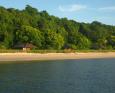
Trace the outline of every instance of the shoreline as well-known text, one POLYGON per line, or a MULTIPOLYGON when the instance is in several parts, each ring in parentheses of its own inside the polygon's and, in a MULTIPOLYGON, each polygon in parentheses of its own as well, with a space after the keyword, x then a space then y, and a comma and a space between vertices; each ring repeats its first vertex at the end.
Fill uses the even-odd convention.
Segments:
POLYGON ((85 53, 81 53, 75 52, 77 53, 47 53, 43 54, 39 53, 0 53, 0 63, 16 63, 18 61, 19 63, 19 61, 21 62, 26 61, 24 62, 31 61, 38 61, 53 60, 66 60, 71 59, 69 60, 74 59, 92 59, 107 58, 115 58, 115 52, 99 53, 101 52, 92 53, 94 52, 85 53))

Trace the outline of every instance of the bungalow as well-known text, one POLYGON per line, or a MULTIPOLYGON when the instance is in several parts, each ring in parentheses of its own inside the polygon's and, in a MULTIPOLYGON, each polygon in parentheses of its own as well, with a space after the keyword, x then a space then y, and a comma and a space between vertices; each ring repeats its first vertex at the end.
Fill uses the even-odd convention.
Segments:
POLYGON ((33 44, 29 43, 19 43, 13 46, 15 47, 13 48, 18 49, 22 49, 24 51, 34 49, 35 47, 33 44))

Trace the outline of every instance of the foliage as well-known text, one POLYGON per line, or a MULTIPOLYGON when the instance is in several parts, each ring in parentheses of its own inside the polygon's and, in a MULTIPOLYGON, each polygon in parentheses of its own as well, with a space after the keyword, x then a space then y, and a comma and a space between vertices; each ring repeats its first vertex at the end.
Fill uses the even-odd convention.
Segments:
POLYGON ((42 37, 40 30, 39 32, 39 29, 34 28, 30 26, 23 26, 19 29, 21 30, 17 30, 15 36, 16 36, 15 40, 17 41, 15 42, 27 43, 31 43, 35 45, 40 48, 41 47, 42 39, 43 35, 42 37))
POLYGON ((68 49, 71 50, 75 49, 79 50, 98 49, 104 50, 109 49, 115 49, 115 26, 106 25, 99 22, 95 21, 89 24, 90 23, 80 23, 73 20, 69 20, 66 18, 59 18, 48 14, 47 11, 41 11, 41 12, 35 8, 34 8, 29 5, 27 5, 24 10, 20 10, 12 8, 8 8, 0 7, 0 49, 12 49, 18 43, 30 43, 34 45, 39 49, 58 50, 64 49, 64 50, 68 49))

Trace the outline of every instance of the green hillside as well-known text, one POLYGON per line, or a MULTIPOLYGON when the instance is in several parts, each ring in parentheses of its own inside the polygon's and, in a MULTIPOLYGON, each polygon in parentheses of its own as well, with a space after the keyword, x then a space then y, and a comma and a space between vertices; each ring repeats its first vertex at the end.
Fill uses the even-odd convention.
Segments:
POLYGON ((13 49, 15 45, 19 44, 20 42, 21 44, 28 43, 32 44, 37 47, 35 48, 38 49, 55 49, 55 50, 68 48, 73 49, 83 50, 88 49, 102 49, 106 50, 111 49, 115 49, 115 26, 106 25, 99 22, 95 21, 91 23, 83 23, 77 22, 73 20, 69 20, 66 18, 60 18, 50 15, 45 11, 40 11, 35 8, 31 7, 32 6, 27 5, 24 10, 20 10, 12 8, 9 8, 7 9, 3 7, 0 7, 0 49, 13 49))

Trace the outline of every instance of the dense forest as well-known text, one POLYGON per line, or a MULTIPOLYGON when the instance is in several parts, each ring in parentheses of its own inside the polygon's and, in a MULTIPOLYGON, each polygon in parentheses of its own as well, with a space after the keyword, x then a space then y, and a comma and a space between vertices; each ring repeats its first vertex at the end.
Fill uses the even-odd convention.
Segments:
POLYGON ((69 20, 66 18, 60 18, 50 15, 45 11, 40 11, 35 8, 34 8, 29 5, 27 5, 24 10, 20 10, 12 8, 8 8, 0 7, 0 49, 13 49, 15 45, 16 45, 19 43, 30 43, 36 46, 36 49, 57 49, 55 50, 68 48, 73 49, 80 49, 78 50, 87 49, 115 49, 115 26, 106 25, 99 22, 95 21, 91 23, 83 23, 77 22, 73 20, 69 20))

